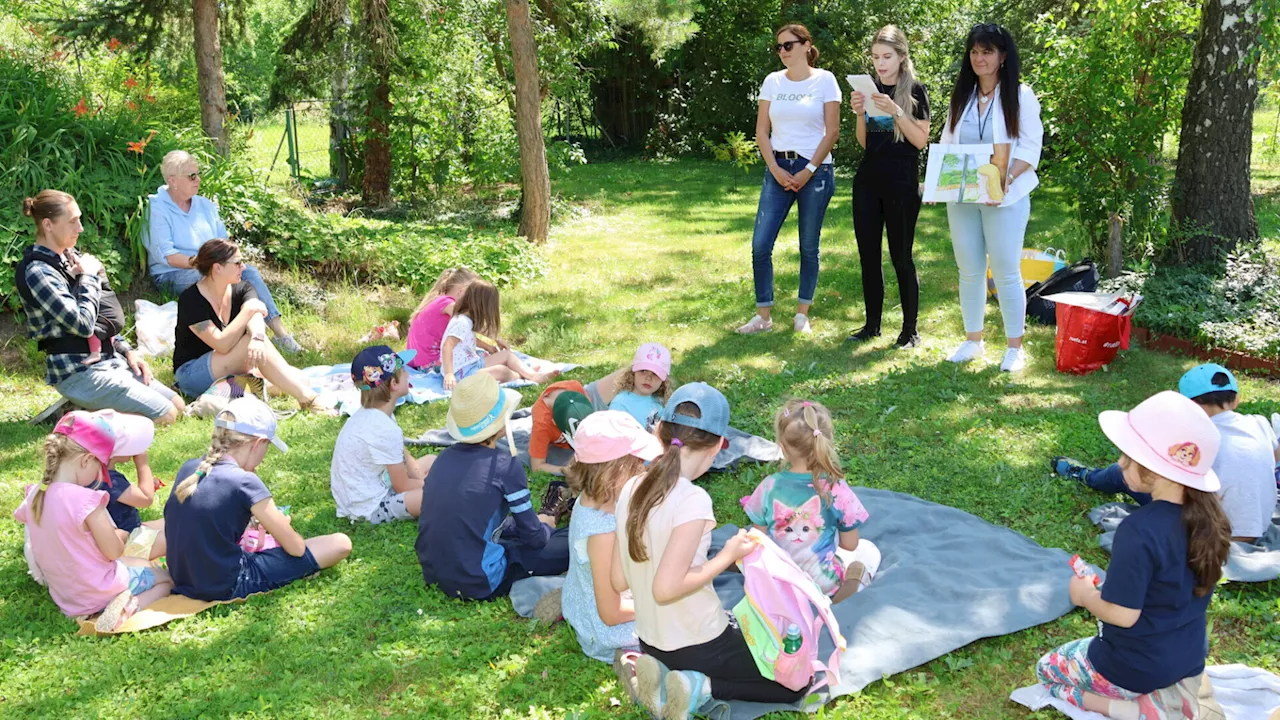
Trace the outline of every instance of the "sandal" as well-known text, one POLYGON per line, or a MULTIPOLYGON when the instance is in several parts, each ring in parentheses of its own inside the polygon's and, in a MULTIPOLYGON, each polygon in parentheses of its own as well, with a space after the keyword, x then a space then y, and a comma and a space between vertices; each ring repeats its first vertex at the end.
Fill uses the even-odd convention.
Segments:
POLYGON ((137 598, 127 589, 117 595, 102 612, 95 623, 95 631, 102 633, 113 633, 137 610, 137 598))

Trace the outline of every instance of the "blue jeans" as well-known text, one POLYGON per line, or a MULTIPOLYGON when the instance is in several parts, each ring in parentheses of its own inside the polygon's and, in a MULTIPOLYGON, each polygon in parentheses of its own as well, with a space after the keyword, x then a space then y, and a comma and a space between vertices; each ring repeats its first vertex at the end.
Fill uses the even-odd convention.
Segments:
MULTIPOLYGON (((192 269, 176 269, 152 276, 153 280, 159 288, 176 296, 196 283, 201 277, 199 271, 192 269)), ((242 281, 248 282, 254 289, 259 299, 263 302, 267 309, 267 321, 271 320, 281 315, 261 275, 255 266, 246 264, 242 272, 242 281)))
MULTIPOLYGON (((819 272, 819 255, 821 231, 826 211, 835 189, 832 164, 823 164, 799 192, 784 189, 766 168, 762 186, 752 240, 752 263, 757 307, 771 307, 774 303, 772 253, 781 227, 794 203, 798 203, 799 223, 800 274, 797 304, 806 305, 813 303, 819 272)), ((793 160, 778 158, 777 162, 782 169, 793 174, 803 171, 809 160, 801 158, 793 160)))
POLYGON ((1118 464, 1113 464, 1108 467, 1090 470, 1085 474, 1084 483, 1092 489, 1113 494, 1121 493, 1126 494, 1140 505, 1145 505, 1151 502, 1153 498, 1150 494, 1132 491, 1124 482, 1123 472, 1118 464))

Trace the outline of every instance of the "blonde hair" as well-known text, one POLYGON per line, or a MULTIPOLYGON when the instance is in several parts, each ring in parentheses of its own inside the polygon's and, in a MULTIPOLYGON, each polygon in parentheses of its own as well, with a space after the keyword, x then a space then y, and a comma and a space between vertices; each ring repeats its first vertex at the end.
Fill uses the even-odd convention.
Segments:
POLYGON ((644 472, 644 461, 630 454, 614 460, 600 463, 583 463, 574 458, 565 470, 565 474, 568 486, 574 493, 584 496, 599 504, 606 504, 615 500, 623 483, 628 479, 644 472))
MULTIPOLYGON (((901 58, 893 99, 896 104, 904 109, 904 115, 914 119, 917 103, 913 90, 917 80, 913 62, 909 54, 909 45, 906 35, 896 26, 891 24, 883 27, 874 35, 870 45, 873 47, 878 44, 887 46, 894 50, 901 58)), ((904 137, 898 123, 893 124, 894 141, 902 141, 904 137)))
POLYGON ((162 160, 160 168, 163 178, 167 179, 179 175, 183 167, 190 163, 198 164, 196 158, 189 153, 183 150, 173 150, 166 154, 162 160))
POLYGON ((48 487, 54 480, 63 462, 84 455, 90 454, 84 447, 67 436, 56 432, 46 436, 44 445, 45 465, 44 473, 39 487, 30 504, 31 514, 35 523, 39 524, 42 512, 45 493, 48 487))
POLYGON ((454 316, 464 315, 472 321, 474 333, 484 335, 495 340, 500 333, 501 324, 500 303, 500 295, 498 289, 492 284, 485 280, 477 278, 467 286, 466 290, 456 302, 454 316))
MULTIPOLYGON (((629 366, 624 366, 622 374, 617 381, 616 386, 616 390, 620 392, 625 391, 634 392, 636 372, 629 366)), ((664 404, 678 385, 672 376, 668 375, 654 392, 652 396, 660 401, 664 404)))
MULTIPOLYGON (((196 492, 198 484, 221 458, 228 453, 233 452, 257 439, 259 439, 228 428, 215 427, 210 446, 202 461, 191 474, 180 480, 173 491, 179 502, 183 502, 196 492)), ((225 411, 217 416, 221 418, 226 418, 234 421, 234 415, 225 411)))
MULTIPOLYGON (((440 297, 450 294, 446 291, 460 287, 465 290, 465 287, 480 277, 475 272, 464 266, 444 269, 435 283, 410 316, 410 323, 416 320, 417 316, 425 310, 428 304, 440 297)), ((455 295, 455 300, 460 299, 455 295)))
POLYGON ((831 488, 845 477, 834 440, 834 428, 829 410, 819 403, 794 398, 781 408, 775 417, 774 428, 778 444, 784 449, 786 457, 805 461, 813 478, 813 486, 825 504, 831 502, 831 488))
POLYGON ((385 376, 381 383, 369 390, 360 389, 361 404, 362 408, 370 408, 390 402, 392 395, 392 383, 401 379, 406 372, 402 366, 390 377, 385 376))

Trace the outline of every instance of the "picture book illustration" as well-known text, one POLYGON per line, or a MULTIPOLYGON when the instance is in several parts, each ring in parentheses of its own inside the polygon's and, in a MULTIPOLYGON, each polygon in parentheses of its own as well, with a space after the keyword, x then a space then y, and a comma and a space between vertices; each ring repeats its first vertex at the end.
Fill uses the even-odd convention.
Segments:
POLYGON ((979 203, 1008 204, 1022 197, 1011 197, 1001 180, 1008 174, 1011 145, 1007 143, 993 144, 930 144, 925 180, 924 202, 979 203))

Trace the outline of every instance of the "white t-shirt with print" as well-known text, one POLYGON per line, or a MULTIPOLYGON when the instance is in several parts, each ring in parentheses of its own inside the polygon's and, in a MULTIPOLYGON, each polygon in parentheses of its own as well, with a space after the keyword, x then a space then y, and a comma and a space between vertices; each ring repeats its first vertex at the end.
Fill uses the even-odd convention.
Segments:
POLYGON ((1260 537, 1266 532, 1277 502, 1274 452, 1277 445, 1277 438, 1268 420, 1260 415, 1243 415, 1231 410, 1213 416, 1211 420, 1218 429, 1221 437, 1221 445, 1213 467, 1221 482, 1221 488, 1218 494, 1224 511, 1232 525, 1232 535, 1236 537, 1260 537))
POLYGON ((465 315, 459 314, 451 318, 442 336, 441 344, 449 337, 458 338, 459 342, 453 347, 453 372, 457 373, 460 369, 482 359, 477 348, 472 320, 465 315))
POLYGON ((334 448, 331 464, 331 489, 337 508, 337 516, 368 520, 392 486, 385 467, 404 462, 404 435, 395 420, 377 408, 362 408, 353 414, 341 429, 334 448))
POLYGON ((771 126, 770 142, 775 151, 794 151, 816 165, 832 163, 830 153, 820 163, 812 159, 825 134, 825 103, 842 101, 842 93, 836 78, 830 71, 810 67, 810 76, 805 80, 797 82, 787 79, 785 70, 768 74, 761 87, 759 99, 770 101, 769 114, 771 126))

